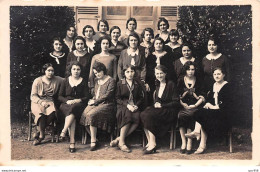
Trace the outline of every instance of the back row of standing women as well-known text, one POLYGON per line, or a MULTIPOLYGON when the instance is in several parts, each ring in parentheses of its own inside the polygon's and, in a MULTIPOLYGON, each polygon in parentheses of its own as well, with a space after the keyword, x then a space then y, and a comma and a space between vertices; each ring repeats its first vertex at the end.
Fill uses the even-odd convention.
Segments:
MULTIPOLYGON (((81 118, 80 123, 88 127, 91 135, 91 150, 97 149, 98 143, 96 138, 97 128, 101 128, 110 132, 114 129, 114 118, 108 115, 113 111, 117 111, 117 124, 121 135, 110 143, 111 146, 117 146, 123 151, 128 152, 132 151, 125 145, 125 137, 132 133, 138 125, 141 118, 148 141, 146 146, 145 153, 153 153, 156 149, 156 143, 155 138, 164 135, 165 133, 173 123, 175 116, 179 109, 179 103, 184 107, 185 111, 180 111, 179 116, 179 126, 182 139, 181 153, 185 150, 189 153, 191 150, 191 140, 186 145, 185 136, 185 128, 192 129, 192 120, 187 119, 194 111, 186 113, 188 109, 198 108, 205 99, 205 92, 211 89, 214 82, 213 73, 216 67, 227 70, 226 76, 229 81, 229 64, 226 57, 217 51, 219 43, 214 38, 210 38, 208 42, 208 48, 209 54, 200 61, 192 56, 192 47, 189 43, 178 44, 179 34, 177 30, 172 30, 168 33, 169 24, 167 20, 162 17, 158 22, 158 28, 161 32, 154 37, 154 31, 150 28, 145 28, 140 37, 135 31, 137 24, 135 18, 130 18, 127 22, 126 26, 127 30, 125 34, 120 37, 121 31, 119 27, 113 26, 110 30, 110 36, 106 32, 110 29, 106 20, 100 20, 97 28, 99 32, 95 32, 93 27, 88 25, 83 28, 83 34, 85 38, 78 36, 73 39, 75 32, 75 27, 69 27, 66 37, 62 40, 56 37, 53 41, 53 46, 54 50, 49 55, 46 62, 53 65, 47 67, 44 72, 51 68, 55 70, 56 75, 64 77, 66 66, 68 70, 67 76, 59 90, 58 99, 61 103, 60 110, 66 117, 64 127, 60 136, 62 140, 70 127, 70 152, 75 152, 75 138, 74 140, 76 120, 81 118), (113 106, 113 96, 116 92, 117 110, 113 106), (193 70, 193 74, 188 74, 188 70, 193 70), (119 80, 116 88, 115 80, 119 80), (148 104, 153 106, 145 108, 148 104), (173 84, 177 82, 177 87, 173 84), (189 107, 191 103, 194 107, 189 107)), ((44 137, 44 133, 41 130, 36 136, 35 143, 39 144, 44 137)), ((53 88, 48 81, 44 82, 44 76, 41 82, 49 84, 49 87, 44 84, 40 91, 53 88)), ((43 110, 34 111, 32 104, 32 110, 35 115, 39 114, 38 120, 43 110)), ((40 101, 33 101, 49 109, 50 105, 46 105, 40 101)), ((34 90, 32 93, 32 101, 38 91, 34 90)), ((38 97, 47 96, 38 93, 38 97)), ((37 83, 33 83, 33 88, 36 88, 37 83)), ((53 111, 46 113, 50 115, 53 111)), ((39 120, 35 122, 40 125, 39 120)), ((51 93, 55 93, 54 88, 51 93)))

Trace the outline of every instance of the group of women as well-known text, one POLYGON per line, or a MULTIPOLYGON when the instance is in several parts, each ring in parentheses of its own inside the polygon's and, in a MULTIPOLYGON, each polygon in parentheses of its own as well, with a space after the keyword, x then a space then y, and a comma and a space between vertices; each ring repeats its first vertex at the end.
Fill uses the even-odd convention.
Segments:
POLYGON ((192 138, 201 139, 200 145, 195 153, 203 153, 206 148, 207 135, 226 132, 226 127, 222 121, 227 120, 230 98, 230 84, 224 80, 230 78, 230 68, 227 57, 218 52, 219 44, 215 38, 210 38, 207 45, 209 53, 201 61, 193 56, 191 44, 187 43, 179 44, 179 32, 174 29, 168 31, 170 23, 164 18, 160 18, 158 22, 158 29, 160 33, 154 36, 154 31, 150 28, 145 28, 141 34, 136 33, 137 21, 133 18, 129 18, 126 24, 126 33, 121 35, 121 29, 117 26, 113 26, 108 35, 109 26, 107 20, 100 20, 96 32, 92 26, 86 25, 83 29, 82 33, 84 37, 76 36, 75 26, 68 27, 66 36, 63 40, 59 38, 53 38, 53 51, 46 56, 46 62, 42 69, 43 76, 38 77, 33 83, 31 95, 31 110, 34 115, 38 130, 34 137, 34 145, 40 144, 45 136, 44 131, 47 125, 56 118, 58 111, 65 119, 59 138, 63 140, 69 130, 70 141, 69 150, 72 154, 75 150, 75 128, 78 123, 84 126, 91 136, 90 150, 95 151, 99 146, 97 138, 97 130, 101 129, 111 133, 116 127, 119 131, 119 136, 110 142, 110 146, 117 147, 124 152, 132 152, 126 143, 126 137, 132 133, 140 124, 143 128, 148 142, 144 149, 144 154, 155 153, 157 148, 156 141, 164 136, 173 125, 179 127, 182 143, 180 152, 190 154, 192 150, 192 138))

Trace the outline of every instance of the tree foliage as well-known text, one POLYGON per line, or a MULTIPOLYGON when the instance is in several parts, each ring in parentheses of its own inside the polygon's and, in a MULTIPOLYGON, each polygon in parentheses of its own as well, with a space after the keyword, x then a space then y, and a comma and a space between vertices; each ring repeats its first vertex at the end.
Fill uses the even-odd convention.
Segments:
POLYGON ((251 6, 183 6, 179 8, 179 19, 177 25, 177 27, 182 37, 183 41, 188 41, 192 43, 194 47, 194 53, 197 58, 203 58, 207 53, 207 45, 208 37, 211 35, 218 37, 221 42, 220 52, 228 56, 233 67, 232 73, 233 79, 232 81, 235 92, 234 97, 234 113, 237 117, 235 121, 240 126, 244 124, 247 126, 251 126, 252 116, 252 83, 251 79, 252 65, 252 17, 251 6))
POLYGON ((44 54, 50 52, 51 42, 54 36, 65 37, 66 31, 66 26, 75 24, 74 15, 74 11, 67 7, 34 6, 12 6, 10 9, 10 35, 11 39, 10 50, 11 50, 10 55, 11 81, 10 85, 11 91, 11 113, 13 118, 24 118, 24 111, 28 110, 29 97, 33 80, 38 76, 40 76, 40 70, 43 64, 44 54))

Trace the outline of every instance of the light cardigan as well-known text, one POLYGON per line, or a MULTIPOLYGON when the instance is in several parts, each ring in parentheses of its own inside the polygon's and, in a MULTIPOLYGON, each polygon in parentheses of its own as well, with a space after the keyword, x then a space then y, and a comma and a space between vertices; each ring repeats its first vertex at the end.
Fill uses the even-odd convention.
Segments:
MULTIPOLYGON (((39 76, 41 77, 36 78, 33 83, 32 85, 31 96, 31 100, 32 102, 38 104, 40 104, 44 101, 39 97, 42 97, 44 94, 42 77, 44 76, 39 76)), ((51 87, 53 88, 54 94, 54 95, 58 94, 58 91, 61 85, 63 78, 62 78, 58 76, 54 76, 51 81, 51 87)))

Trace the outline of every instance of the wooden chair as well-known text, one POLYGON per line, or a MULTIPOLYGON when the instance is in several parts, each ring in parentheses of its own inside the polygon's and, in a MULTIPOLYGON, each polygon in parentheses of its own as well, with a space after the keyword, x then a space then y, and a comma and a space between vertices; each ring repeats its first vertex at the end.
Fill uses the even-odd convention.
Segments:
MULTIPOLYGON (((28 122, 29 122, 28 131, 28 141, 31 141, 32 139, 32 129, 35 128, 35 133, 37 133, 37 126, 34 122, 34 116, 32 112, 30 111, 29 110, 28 119, 29 117, 28 122)), ((52 139, 51 137, 51 142, 54 142, 55 138, 56 122, 54 121, 50 123, 50 125, 46 126, 51 128, 51 133, 52 139)), ((58 142, 59 141, 57 136, 56 138, 56 142, 58 142)))

